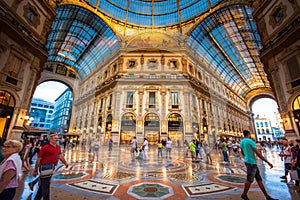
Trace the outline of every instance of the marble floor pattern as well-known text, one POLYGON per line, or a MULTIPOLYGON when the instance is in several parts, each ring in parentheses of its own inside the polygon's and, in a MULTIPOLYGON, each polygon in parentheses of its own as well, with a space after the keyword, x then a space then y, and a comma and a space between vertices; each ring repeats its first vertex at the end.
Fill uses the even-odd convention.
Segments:
MULTIPOLYGON (((157 151, 154 147, 149 150, 149 160, 145 160, 131 159, 130 151, 130 147, 114 147, 110 153, 107 146, 103 146, 96 157, 88 148, 79 148, 69 149, 65 151, 65 156, 70 164, 67 169, 61 165, 58 166, 52 179, 51 190, 51 200, 75 200, 110 199, 108 200, 121 199, 127 200, 134 199, 166 199, 170 200, 193 199, 233 199, 231 200, 240 199, 246 175, 245 167, 241 158, 231 154, 229 163, 223 163, 221 154, 214 149, 212 153, 213 163, 207 164, 205 158, 193 163, 190 157, 185 155, 185 149, 181 147, 174 147, 172 150, 172 158, 165 158, 165 151, 162 158, 157 158, 157 151)), ((265 164, 259 161, 259 167, 266 187, 271 196, 281 200, 300 199, 299 187, 288 185, 279 178, 284 173, 283 166, 283 162, 278 155, 280 151, 276 148, 268 149, 265 156, 275 167, 271 169, 265 164)), ((29 200, 34 198, 37 188, 37 183, 32 191, 28 188, 28 182, 34 179, 31 172, 23 174, 21 184, 14 199, 29 200)), ((253 182, 248 197, 257 200, 265 199, 263 195, 260 191, 257 184, 253 182)))

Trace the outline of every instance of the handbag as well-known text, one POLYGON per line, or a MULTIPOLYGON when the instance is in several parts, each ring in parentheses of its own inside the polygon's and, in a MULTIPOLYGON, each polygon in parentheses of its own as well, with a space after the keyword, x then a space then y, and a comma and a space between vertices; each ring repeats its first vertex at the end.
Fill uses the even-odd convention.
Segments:
POLYGON ((51 177, 53 175, 54 169, 54 164, 52 163, 48 163, 50 164, 44 164, 40 165, 40 177, 42 178, 51 177))
POLYGON ((299 179, 298 175, 297 170, 289 170, 290 175, 292 180, 299 180, 299 179))

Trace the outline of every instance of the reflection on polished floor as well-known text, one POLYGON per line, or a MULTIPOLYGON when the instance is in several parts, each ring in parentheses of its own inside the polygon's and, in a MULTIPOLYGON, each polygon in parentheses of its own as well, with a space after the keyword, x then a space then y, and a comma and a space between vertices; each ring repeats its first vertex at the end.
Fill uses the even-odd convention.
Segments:
MULTIPOLYGON (((238 156, 230 155, 230 163, 222 163, 222 156, 217 151, 213 150, 212 156, 213 160, 213 164, 207 164, 205 156, 201 162, 196 163, 192 162, 190 156, 185 156, 185 149, 176 147, 172 149, 172 158, 165 159, 163 151, 163 158, 158 158, 156 148, 150 149, 149 156, 150 159, 146 161, 136 159, 131 160, 130 147, 114 147, 113 152, 108 152, 108 147, 104 145, 98 155, 97 161, 92 161, 93 156, 87 149, 75 148, 71 150, 66 150, 65 155, 70 164, 68 170, 62 166, 58 166, 52 180, 51 195, 51 200, 70 199, 74 199, 79 200, 84 199, 88 200, 97 199, 167 199, 171 200, 192 199, 240 199, 240 195, 242 191, 245 178, 245 168, 243 162, 238 156)), ((292 185, 288 185, 279 178, 283 173, 283 161, 278 157, 279 150, 276 148, 267 150, 266 156, 273 164, 275 168, 271 169, 266 165, 259 162, 259 166, 267 189, 271 196, 281 200, 300 199, 300 193, 297 192, 300 188, 292 185)), ((33 179, 31 172, 23 175, 22 181, 16 195, 16 199, 33 199, 37 188, 37 184, 32 192, 29 188, 27 183, 33 179)), ((265 199, 259 189, 255 182, 251 187, 248 197, 256 200, 265 199)))

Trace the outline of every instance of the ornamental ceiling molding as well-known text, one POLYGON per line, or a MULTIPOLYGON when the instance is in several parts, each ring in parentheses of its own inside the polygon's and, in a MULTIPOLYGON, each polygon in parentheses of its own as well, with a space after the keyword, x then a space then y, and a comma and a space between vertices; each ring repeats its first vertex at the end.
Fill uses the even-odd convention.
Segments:
POLYGON ((283 21, 287 16, 286 10, 287 12, 287 6, 285 5, 281 2, 281 3, 273 8, 269 16, 269 23, 272 27, 274 29, 276 27, 281 25, 283 21), (280 17, 279 21, 276 21, 276 17, 280 17), (280 16, 277 16, 280 11, 282 12, 280 16))

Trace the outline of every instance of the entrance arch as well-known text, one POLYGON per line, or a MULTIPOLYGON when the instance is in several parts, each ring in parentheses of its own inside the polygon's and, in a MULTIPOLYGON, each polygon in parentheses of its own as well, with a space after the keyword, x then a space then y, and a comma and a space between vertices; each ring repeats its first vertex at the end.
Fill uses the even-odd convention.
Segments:
POLYGON ((298 95, 294 100, 292 104, 292 107, 294 116, 294 120, 296 124, 297 130, 298 128, 298 134, 300 130, 300 95, 298 95))
POLYGON ((181 145, 179 144, 183 144, 183 140, 184 136, 183 135, 184 131, 183 126, 183 120, 181 115, 177 113, 173 113, 168 116, 168 136, 173 142, 179 146, 181 145))
POLYGON ((121 129, 120 140, 120 144, 130 144, 130 142, 136 134, 136 117, 133 113, 129 112, 124 114, 123 115, 121 119, 121 129))
POLYGON ((148 139, 149 145, 155 145, 158 140, 160 140, 160 119, 158 115, 154 113, 149 113, 145 116, 144 125, 144 136, 148 139))

